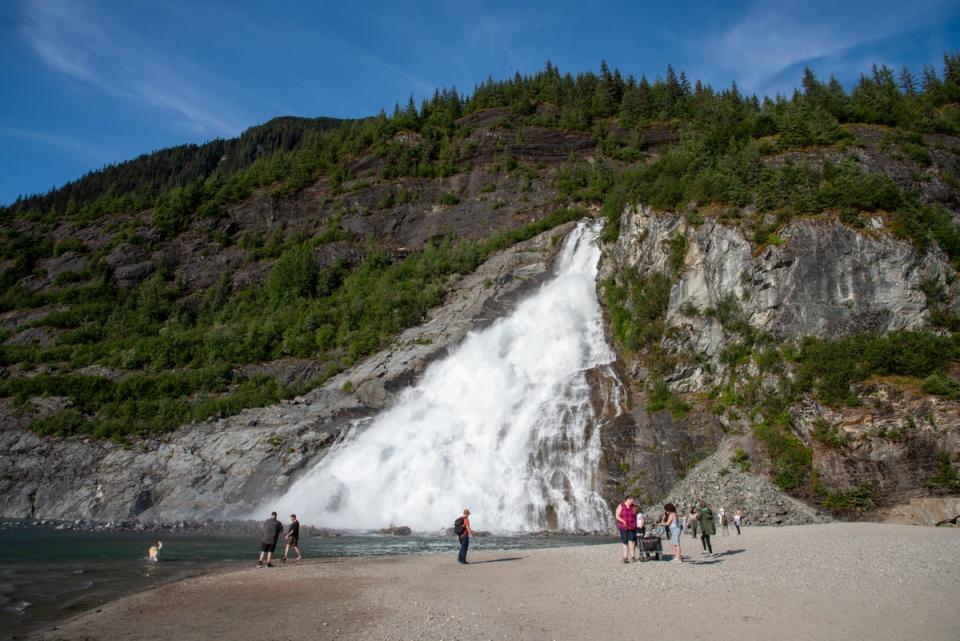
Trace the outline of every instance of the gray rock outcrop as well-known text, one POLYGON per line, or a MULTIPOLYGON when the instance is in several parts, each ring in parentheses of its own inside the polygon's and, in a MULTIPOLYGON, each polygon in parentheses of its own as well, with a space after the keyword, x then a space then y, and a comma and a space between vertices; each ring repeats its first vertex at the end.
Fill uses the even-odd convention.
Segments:
POLYGON ((662 513, 664 502, 671 502, 677 507, 679 515, 689 514, 691 506, 700 501, 705 502, 717 514, 722 508, 730 518, 730 530, 733 531, 732 518, 735 510, 741 510, 746 525, 797 525, 830 522, 831 517, 783 493, 772 483, 764 478, 748 473, 731 460, 739 440, 734 438, 724 441, 716 452, 693 467, 680 482, 673 486, 663 501, 647 506, 645 510, 650 519, 656 519, 662 513))
POLYGON ((922 327, 929 314, 921 284, 929 281, 948 287, 954 273, 947 256, 934 246, 922 253, 905 240, 877 231, 855 230, 834 220, 801 220, 787 224, 778 232, 777 243, 756 247, 739 227, 710 219, 695 227, 683 216, 640 207, 623 213, 620 239, 611 256, 622 267, 635 267, 641 274, 670 271, 671 240, 678 236, 685 238, 682 264, 671 292, 665 323, 681 330, 683 347, 714 358, 726 341, 719 321, 702 313, 728 300, 734 301, 740 315, 754 327, 783 340, 805 336, 836 336, 865 331, 881 332, 922 327))
MULTIPOLYGON (((780 343, 807 336, 836 337, 862 332, 882 333, 926 328, 932 305, 924 293, 932 287, 943 290, 948 307, 958 308, 957 275, 949 259, 934 243, 923 250, 891 233, 883 216, 874 216, 863 229, 851 228, 828 216, 793 220, 758 247, 735 222, 709 218, 692 225, 686 216, 640 206, 623 212, 619 240, 606 254, 601 277, 629 268, 643 276, 662 272, 672 279, 663 332, 655 357, 672 359, 669 372, 662 377, 673 393, 685 395, 693 410, 678 418, 666 411, 644 412, 650 354, 630 355, 619 365, 633 397, 633 409, 623 415, 605 443, 605 473, 611 497, 615 488, 636 488, 643 497, 682 497, 694 489, 687 481, 678 481, 692 465, 716 449, 727 432, 749 431, 750 419, 730 412, 713 414, 705 395, 717 385, 730 383, 730 376, 755 376, 759 373, 752 361, 731 366, 721 354, 743 338, 728 326, 729 316, 780 343), (726 308, 727 324, 716 310, 726 308)), ((860 407, 826 408, 809 399, 791 409, 792 428, 812 452, 812 470, 826 487, 847 490, 869 487, 877 506, 930 492, 928 480, 936 469, 938 452, 946 451, 953 461, 960 451, 960 403, 887 382, 859 385, 860 407), (849 438, 844 447, 828 447, 811 437, 815 420, 836 426, 849 438)), ((730 466, 721 484, 725 488, 737 475, 730 466)), ((783 516, 767 509, 774 521, 783 516)), ((780 365, 789 376, 789 363, 780 365)))

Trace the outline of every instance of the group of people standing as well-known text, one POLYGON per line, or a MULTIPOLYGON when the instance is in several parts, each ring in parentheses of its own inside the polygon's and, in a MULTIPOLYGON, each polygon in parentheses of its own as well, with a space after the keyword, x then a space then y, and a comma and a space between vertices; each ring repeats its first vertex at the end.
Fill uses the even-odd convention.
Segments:
MULTIPOLYGON (((283 532, 284 526, 277 518, 277 512, 272 512, 270 518, 264 521, 261 531, 260 553, 256 568, 273 567, 272 558, 280 536, 283 532)), ((288 559, 288 553, 292 547, 297 553, 296 561, 301 561, 302 555, 299 545, 300 522, 295 514, 290 514, 291 521, 287 529, 287 533, 285 537, 285 547, 281 561, 285 563, 288 559)))
MULTIPOLYGON (((682 562, 680 535, 686 529, 695 540, 698 534, 703 550, 703 556, 709 558, 713 556, 711 537, 716 535, 718 521, 724 535, 729 535, 729 518, 723 507, 716 515, 705 501, 693 501, 689 514, 679 518, 677 507, 670 503, 664 504, 664 513, 656 523, 658 536, 667 535, 673 548, 673 561, 682 562)), ((623 548, 623 562, 637 561, 639 552, 638 539, 646 536, 647 516, 635 506, 633 497, 629 495, 618 506, 615 513, 616 522, 623 548)), ((738 535, 741 533, 742 513, 738 508, 732 518, 738 535)))

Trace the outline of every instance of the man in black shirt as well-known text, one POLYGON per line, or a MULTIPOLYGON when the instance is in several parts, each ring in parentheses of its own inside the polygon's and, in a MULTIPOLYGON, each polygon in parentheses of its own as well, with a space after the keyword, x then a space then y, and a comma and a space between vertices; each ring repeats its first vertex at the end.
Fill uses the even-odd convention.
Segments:
POLYGON ((264 522, 262 527, 260 553, 259 559, 257 565, 258 568, 264 567, 264 560, 266 560, 266 567, 274 567, 271 562, 273 553, 278 539, 283 530, 283 525, 276 519, 277 513, 272 511, 271 517, 264 522))
POLYGON ((303 558, 299 546, 299 534, 300 524, 295 514, 290 515, 291 520, 285 540, 285 550, 282 558, 282 562, 286 562, 288 557, 288 553, 291 547, 293 547, 297 554, 295 561, 299 561, 303 558))

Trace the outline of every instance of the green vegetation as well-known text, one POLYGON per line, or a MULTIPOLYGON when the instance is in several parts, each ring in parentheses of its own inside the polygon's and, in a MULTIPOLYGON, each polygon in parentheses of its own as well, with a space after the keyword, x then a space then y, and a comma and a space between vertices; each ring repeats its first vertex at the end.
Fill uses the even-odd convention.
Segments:
POLYGON ((647 397, 647 411, 654 412, 668 409, 675 419, 683 418, 690 410, 691 406, 672 392, 663 380, 658 380, 649 387, 647 397))
POLYGON ((449 192, 444 192, 440 198, 440 203, 449 206, 459 204, 460 199, 455 193, 449 192))
POLYGON ((652 345, 662 337, 664 330, 664 318, 669 300, 671 280, 661 272, 642 275, 634 269, 621 270, 617 276, 609 278, 603 285, 604 298, 610 315, 610 322, 615 341, 623 348, 632 352, 652 345))
POLYGON ((952 492, 960 491, 960 477, 958 477, 957 471, 952 463, 949 451, 940 449, 937 453, 936 458, 938 468, 936 474, 927 481, 928 486, 952 492))
POLYGON ((814 428, 812 432, 812 437, 817 441, 828 447, 837 449, 841 449, 849 443, 849 436, 827 421, 823 417, 818 417, 814 422, 814 428))
POLYGON ((772 461, 773 480, 782 489, 789 492, 793 491, 802 492, 809 482, 812 469, 812 453, 799 438, 789 431, 790 416, 784 413, 773 418, 754 425, 753 434, 765 447, 772 461))
POLYGON ((900 331, 884 335, 862 334, 836 339, 820 339, 809 337, 803 339, 796 356, 793 396, 806 391, 813 391, 821 402, 831 404, 844 402, 856 404, 857 400, 849 385, 875 375, 879 376, 896 375, 923 378, 943 371, 950 362, 958 357, 958 345, 956 337, 939 335, 928 331, 900 331))
POLYGON ((750 472, 751 465, 748 454, 742 447, 738 447, 735 451, 730 460, 733 464, 737 465, 743 472, 750 472))
POLYGON ((924 379, 922 386, 922 390, 926 393, 945 397, 954 400, 960 400, 960 382, 942 373, 934 373, 924 379))
POLYGON ((874 493, 872 487, 865 485, 861 485, 843 490, 829 490, 820 488, 821 503, 824 508, 840 512, 866 512, 875 509, 874 493))
POLYGON ((560 224, 584 217, 583 209, 561 210, 520 228, 496 234, 482 242, 439 241, 398 261, 374 248, 353 271, 340 266, 319 269, 310 241, 297 238, 267 243, 283 247, 264 286, 231 292, 226 275, 206 291, 198 307, 180 301, 178 285, 160 271, 129 293, 104 282, 38 298, 32 303, 72 302, 68 311, 52 313, 39 322, 60 330, 55 345, 41 350, 32 346, 0 345, 0 365, 68 364, 74 369, 94 364, 126 370, 144 369, 151 374, 131 374, 118 381, 82 375, 13 377, 0 381, 0 396, 17 398, 21 403, 36 395, 67 396, 75 408, 34 422, 32 428, 42 433, 64 434, 78 432, 115 437, 170 430, 185 422, 234 413, 246 407, 269 404, 303 391, 286 388, 269 377, 237 378, 235 367, 288 356, 320 358, 328 363, 328 376, 385 346, 401 330, 421 322, 427 311, 442 300, 448 275, 472 271, 489 255, 560 224))

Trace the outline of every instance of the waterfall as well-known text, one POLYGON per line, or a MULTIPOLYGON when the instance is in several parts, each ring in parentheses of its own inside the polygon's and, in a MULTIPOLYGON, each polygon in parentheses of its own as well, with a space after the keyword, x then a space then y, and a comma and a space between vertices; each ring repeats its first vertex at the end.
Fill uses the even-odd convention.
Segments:
POLYGON ((504 318, 470 335, 445 358, 430 364, 419 383, 401 393, 395 405, 372 418, 357 421, 319 463, 280 498, 263 506, 301 515, 306 522, 326 527, 361 529, 380 528, 392 523, 427 532, 450 526, 466 506, 470 508, 475 529, 514 532, 544 529, 591 530, 607 527, 613 519, 599 493, 600 436, 588 381, 589 370, 605 370, 606 377, 615 377, 609 365, 616 357, 606 341, 595 287, 599 260, 598 223, 582 222, 566 237, 551 279, 504 318))

